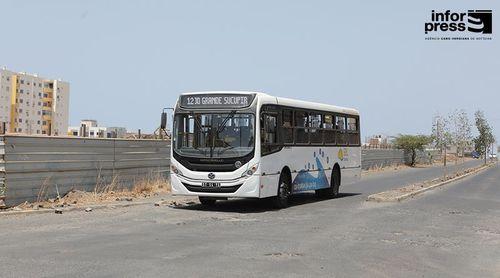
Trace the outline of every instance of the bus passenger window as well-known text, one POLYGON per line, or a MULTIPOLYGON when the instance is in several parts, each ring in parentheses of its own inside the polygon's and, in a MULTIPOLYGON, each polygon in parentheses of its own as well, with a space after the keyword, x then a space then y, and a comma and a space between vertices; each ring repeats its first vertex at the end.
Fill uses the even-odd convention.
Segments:
POLYGON ((347 118, 347 129, 350 131, 355 131, 357 130, 357 126, 356 119, 354 118, 347 118))
POLYGON ((359 145, 360 143, 360 138, 358 130, 358 125, 357 120, 356 118, 348 117, 347 120, 348 140, 349 145, 359 145))
POLYGON ((307 130, 310 135, 310 142, 313 143, 322 143, 323 141, 323 137, 321 133, 320 129, 322 125, 322 121, 323 115, 319 114, 310 114, 309 117, 309 127, 311 127, 307 130))
POLYGON ((336 116, 336 129, 339 130, 345 130, 346 128, 345 117, 336 116))
POLYGON ((293 143, 293 115, 292 110, 283 110, 282 130, 283 130, 283 143, 287 144, 292 143, 293 143))
POLYGON ((324 122, 323 126, 324 130, 323 129, 324 135, 324 143, 327 144, 335 144, 335 138, 334 123, 334 119, 333 115, 325 115, 324 118, 324 122))
POLYGON ((346 118, 342 116, 336 116, 336 143, 340 145, 347 145, 346 130, 346 118))
POLYGON ((263 114, 261 117, 261 138, 262 152, 263 154, 271 152, 278 148, 277 143, 277 117, 274 115, 263 114))
POLYGON ((309 143, 309 136, 308 132, 306 132, 308 117, 307 113, 302 111, 296 111, 295 114, 295 130, 296 134, 295 139, 296 137, 296 143, 309 143))

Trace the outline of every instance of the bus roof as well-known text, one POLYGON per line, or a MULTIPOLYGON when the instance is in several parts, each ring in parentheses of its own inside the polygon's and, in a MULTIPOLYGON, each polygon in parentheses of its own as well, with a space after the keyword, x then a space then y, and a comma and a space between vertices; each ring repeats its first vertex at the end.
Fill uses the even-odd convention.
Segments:
POLYGON ((200 92, 194 92, 182 93, 181 95, 213 94, 255 94, 259 100, 260 99, 262 104, 275 104, 292 107, 308 109, 312 110, 329 111, 346 114, 359 115, 359 111, 355 109, 351 108, 343 107, 321 103, 312 102, 280 97, 276 97, 265 93, 252 91, 202 91, 200 92))

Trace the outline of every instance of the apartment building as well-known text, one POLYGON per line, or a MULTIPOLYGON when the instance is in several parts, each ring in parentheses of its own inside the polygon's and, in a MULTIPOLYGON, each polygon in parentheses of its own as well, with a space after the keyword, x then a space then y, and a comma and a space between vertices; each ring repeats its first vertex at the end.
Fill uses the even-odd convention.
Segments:
POLYGON ((99 126, 97 120, 92 120, 86 119, 80 121, 80 126, 76 127, 77 126, 69 127, 68 130, 68 136, 86 137, 93 138, 125 138, 127 132, 125 127, 107 127, 99 126))
POLYGON ((41 135, 64 136, 67 132, 69 117, 69 92, 70 88, 69 83, 63 81, 44 78, 34 74, 30 74, 22 72, 15 72, 2 68, 0 71, 0 128, 5 126, 5 133, 18 133, 32 135, 41 135))

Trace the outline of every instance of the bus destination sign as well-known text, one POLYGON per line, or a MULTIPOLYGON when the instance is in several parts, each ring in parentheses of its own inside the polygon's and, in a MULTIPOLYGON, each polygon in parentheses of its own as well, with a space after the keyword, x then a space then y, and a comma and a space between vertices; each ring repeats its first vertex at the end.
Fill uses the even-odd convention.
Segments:
POLYGON ((250 94, 197 94, 195 95, 182 95, 180 105, 186 108, 242 108, 247 107, 253 102, 254 95, 250 94))

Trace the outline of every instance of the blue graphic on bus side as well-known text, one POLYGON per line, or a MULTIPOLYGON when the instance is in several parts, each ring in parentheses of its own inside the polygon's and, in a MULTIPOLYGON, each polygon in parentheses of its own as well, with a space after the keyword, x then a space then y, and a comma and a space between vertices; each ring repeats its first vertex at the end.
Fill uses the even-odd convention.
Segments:
POLYGON ((321 162, 318 156, 320 155, 324 158, 324 153, 322 153, 321 148, 317 157, 315 151, 313 155, 315 157, 317 168, 317 173, 318 173, 317 177, 314 176, 308 171, 311 167, 314 171, 314 165, 311 166, 308 162, 308 166, 307 164, 308 169, 303 169, 299 171, 292 184, 293 192, 307 191, 311 190, 315 190, 329 187, 329 183, 325 172, 321 162))

